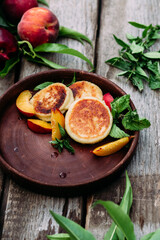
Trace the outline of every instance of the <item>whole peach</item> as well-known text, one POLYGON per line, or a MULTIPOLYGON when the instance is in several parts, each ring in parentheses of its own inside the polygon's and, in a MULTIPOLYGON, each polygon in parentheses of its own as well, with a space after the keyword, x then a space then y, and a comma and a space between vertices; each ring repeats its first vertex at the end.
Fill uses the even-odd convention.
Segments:
POLYGON ((23 14, 29 9, 34 7, 38 7, 38 5, 37 0, 4 0, 2 6, 7 19, 12 23, 18 23, 20 20, 23 14))
POLYGON ((18 48, 17 45, 17 41, 15 37, 7 30, 1 27, 0 28, 0 69, 2 69, 3 68, 6 61, 7 60, 14 56, 16 53, 18 48))
POLYGON ((40 7, 36 7, 36 8, 29 9, 29 10, 25 12, 21 19, 20 23, 18 25, 18 33, 21 39, 29 41, 32 45, 34 47, 35 47, 44 43, 51 43, 56 41, 59 31, 59 23, 57 18, 49 9, 40 7))

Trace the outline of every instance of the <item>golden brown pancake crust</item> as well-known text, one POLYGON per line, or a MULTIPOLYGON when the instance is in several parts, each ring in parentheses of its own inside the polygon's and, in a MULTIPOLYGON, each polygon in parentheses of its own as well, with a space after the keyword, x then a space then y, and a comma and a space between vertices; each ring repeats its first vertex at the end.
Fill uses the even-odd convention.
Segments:
POLYGON ((47 90, 47 88, 43 95, 38 94, 40 95, 35 96, 34 101, 35 102, 34 107, 36 111, 37 112, 46 114, 51 112, 51 109, 56 109, 61 107, 65 100, 66 96, 66 91, 64 87, 62 86, 58 86, 54 85, 47 90))
POLYGON ((101 89, 96 85, 87 81, 79 81, 75 83, 70 86, 71 91, 72 90, 74 98, 77 99, 92 96, 90 97, 94 97, 102 100, 103 96, 101 89))
POLYGON ((68 121, 70 130, 76 137, 86 139, 91 139, 98 138, 104 135, 107 129, 110 127, 111 123, 111 116, 110 116, 108 108, 106 108, 102 102, 97 99, 90 98, 85 98, 78 101, 77 102, 72 109, 71 113, 70 113, 68 121))

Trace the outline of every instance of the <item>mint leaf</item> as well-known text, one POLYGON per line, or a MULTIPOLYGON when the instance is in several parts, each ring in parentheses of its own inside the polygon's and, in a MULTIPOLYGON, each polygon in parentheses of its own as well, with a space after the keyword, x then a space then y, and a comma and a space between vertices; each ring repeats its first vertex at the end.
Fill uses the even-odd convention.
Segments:
POLYGON ((126 114, 122 120, 122 125, 123 123, 124 128, 129 130, 136 131, 143 130, 141 129, 148 128, 150 126, 150 122, 147 119, 143 118, 139 118, 139 115, 138 115, 136 110, 132 111, 130 111, 126 114))
POLYGON ((130 21, 129 24, 137 28, 139 28, 144 29, 148 27, 146 25, 135 22, 130 21))
POLYGON ((51 214, 55 220, 69 235, 72 240, 95 240, 95 237, 88 231, 76 223, 69 219, 63 216, 61 216, 51 211, 50 212, 51 214))
POLYGON ((148 52, 143 54, 146 58, 153 59, 160 59, 160 52, 148 52))
POLYGON ((116 35, 112 35, 114 36, 114 38, 118 44, 124 48, 128 48, 129 46, 129 45, 120 39, 115 36, 116 35))
POLYGON ((33 89, 34 91, 41 90, 50 85, 54 83, 52 82, 45 82, 43 83, 38 85, 33 89))
POLYGON ((67 136, 66 132, 62 126, 58 123, 58 125, 62 138, 65 138, 67 136))
POLYGON ((140 92, 142 91, 144 87, 143 84, 142 77, 140 77, 140 76, 136 74, 137 75, 133 75, 131 80, 132 84, 138 88, 140 92))
POLYGON ((115 118, 117 114, 118 114, 129 108, 130 108, 130 95, 125 95, 123 96, 115 99, 113 100, 115 101, 111 102, 111 106, 113 118, 115 118))
POLYGON ((157 89, 159 89, 160 87, 160 73, 155 76, 151 74, 150 73, 149 84, 150 88, 154 90, 157 89))
POLYGON ((114 138, 119 138, 128 137, 129 135, 122 130, 117 126, 115 125, 117 124, 113 124, 110 132, 109 135, 114 138))
POLYGON ((144 51, 144 47, 137 44, 136 43, 134 40, 131 45, 130 46, 130 47, 132 54, 138 53, 142 53, 144 51))
POLYGON ((104 62, 107 63, 108 63, 115 67, 116 67, 124 71, 127 71, 131 69, 131 64, 128 62, 124 60, 120 57, 114 57, 116 58, 112 58, 104 62))
POLYGON ((83 40, 87 42, 92 46, 92 42, 91 41, 88 37, 83 34, 71 29, 67 28, 63 26, 60 26, 59 33, 58 37, 66 37, 78 40, 80 42, 83 44, 83 40))
POLYGON ((70 153, 74 154, 75 151, 73 147, 72 147, 67 139, 64 139, 63 144, 64 148, 66 148, 70 153))

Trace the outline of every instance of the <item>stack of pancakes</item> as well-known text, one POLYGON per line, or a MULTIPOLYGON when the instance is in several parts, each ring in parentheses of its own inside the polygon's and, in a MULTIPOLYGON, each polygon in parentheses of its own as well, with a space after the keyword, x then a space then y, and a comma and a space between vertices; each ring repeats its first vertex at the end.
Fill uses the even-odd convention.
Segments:
POLYGON ((76 141, 80 143, 87 144, 92 144, 100 141, 104 139, 109 133, 111 129, 113 120, 112 115, 109 109, 106 105, 103 100, 103 94, 100 88, 96 85, 87 81, 79 81, 68 87, 61 83, 54 83, 36 93, 31 100, 37 117, 45 121, 51 121, 51 109, 55 109, 58 108, 62 113, 66 112, 65 119, 65 128, 69 136, 76 141))

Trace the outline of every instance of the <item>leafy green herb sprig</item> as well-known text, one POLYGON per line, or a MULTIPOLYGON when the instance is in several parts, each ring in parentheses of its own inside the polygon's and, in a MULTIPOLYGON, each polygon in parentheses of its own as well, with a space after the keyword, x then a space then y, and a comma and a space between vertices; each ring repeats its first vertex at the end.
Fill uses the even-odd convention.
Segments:
POLYGON ((156 40, 160 39, 160 25, 153 26, 152 24, 147 26, 139 23, 133 22, 128 23, 137 28, 143 29, 141 38, 138 36, 136 37, 130 34, 125 35, 130 43, 127 43, 113 35, 115 40, 122 48, 119 52, 119 57, 115 57, 110 59, 105 62, 123 71, 117 75, 120 76, 124 76, 128 78, 132 83, 136 87, 137 87, 139 91, 142 91, 144 87, 143 81, 148 82, 150 88, 154 90, 160 88, 160 69, 159 65, 160 55, 160 50, 151 53, 150 48, 156 41, 156 40))
POLYGON ((60 140, 56 138, 56 140, 54 141, 49 141, 49 143, 53 144, 54 148, 57 148, 60 153, 63 151, 63 148, 67 149, 70 153, 74 154, 75 150, 74 152, 74 148, 70 145, 68 138, 67 140, 67 136, 66 132, 62 126, 58 123, 58 125, 62 138, 61 140, 60 140))
MULTIPOLYGON (((110 201, 104 201, 100 200, 96 201, 93 205, 93 207, 97 205, 98 204, 102 205, 106 210, 111 218, 112 218, 113 222, 111 226, 107 232, 104 237, 104 240, 136 240, 136 236, 134 230, 134 225, 129 216, 129 215, 133 200, 133 194, 131 185, 127 172, 126 173, 126 186, 124 194, 121 202, 120 205, 118 205, 110 201)), ((51 235, 48 235, 47 238, 51 240, 61 239, 62 240, 96 240, 92 233, 73 221, 63 216, 57 214, 52 211, 50 211, 50 212, 52 216, 55 220, 67 233, 63 233, 51 235)), ((160 233, 160 229, 157 229, 156 231, 148 234, 140 238, 142 239, 139 240, 159 240, 160 233)))
POLYGON ((112 113, 113 119, 113 123, 112 128, 110 132, 110 136, 114 138, 121 138, 129 136, 126 132, 122 130, 119 126, 122 125, 125 130, 136 131, 143 130, 141 129, 148 128, 150 125, 150 121, 144 118, 140 118, 136 110, 132 110, 130 106, 130 95, 124 95, 124 96, 116 98, 115 98, 113 102, 111 102, 112 113))

